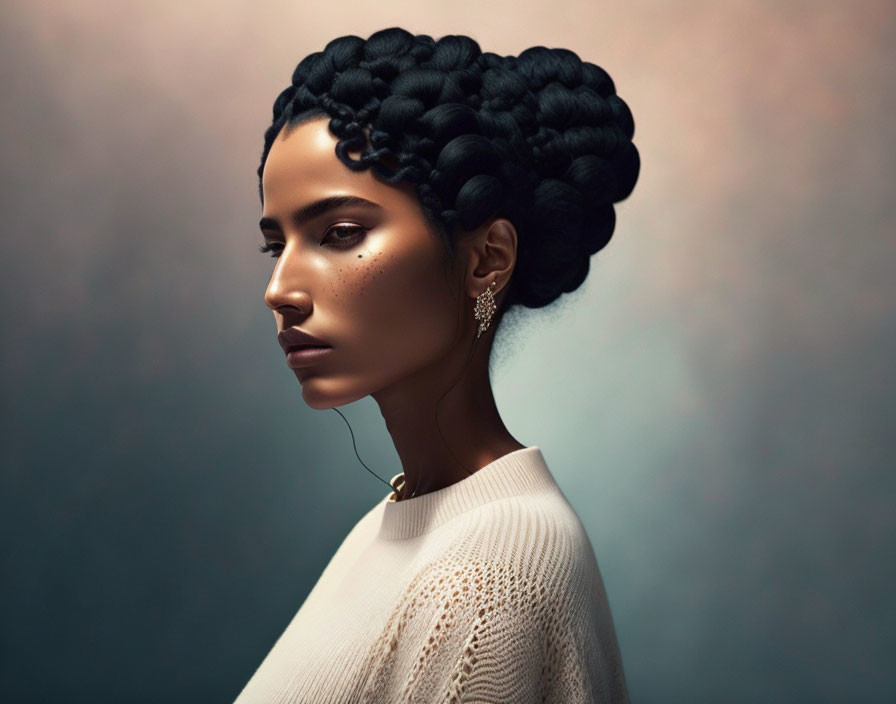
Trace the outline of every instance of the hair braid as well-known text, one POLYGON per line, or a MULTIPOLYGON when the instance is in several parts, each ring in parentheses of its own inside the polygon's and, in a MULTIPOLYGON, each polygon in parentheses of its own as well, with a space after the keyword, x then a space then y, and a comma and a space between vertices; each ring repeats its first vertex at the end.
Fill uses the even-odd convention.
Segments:
POLYGON ((501 314, 515 304, 536 309, 579 287, 587 276, 591 256, 608 244, 615 228, 615 204, 631 194, 640 170, 639 154, 633 142, 634 122, 627 104, 616 95, 614 83, 607 72, 566 49, 538 46, 526 49, 518 57, 482 52, 476 40, 463 35, 447 35, 438 40, 394 27, 373 33, 367 40, 350 34, 331 40, 322 51, 309 54, 294 69, 291 84, 276 97, 258 171, 259 187, 268 152, 277 135, 314 116, 329 117, 329 128, 337 138, 336 156, 355 172, 370 168, 384 183, 412 183, 427 221, 453 256, 458 232, 473 230, 494 216, 508 217, 518 232, 517 261, 501 314))

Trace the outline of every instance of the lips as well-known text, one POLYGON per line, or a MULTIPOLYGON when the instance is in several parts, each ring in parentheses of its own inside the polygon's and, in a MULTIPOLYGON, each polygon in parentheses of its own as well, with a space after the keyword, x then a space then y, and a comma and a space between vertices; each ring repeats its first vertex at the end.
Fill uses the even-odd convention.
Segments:
POLYGON ((322 347, 327 348, 332 346, 324 341, 298 328, 289 328, 278 333, 278 341, 285 352, 288 353, 292 350, 311 347, 322 347))
POLYGON ((308 366, 314 364, 319 360, 327 356, 333 349, 328 346, 320 346, 301 345, 290 348, 286 355, 287 363, 290 367, 296 368, 308 366))
POLYGON ((319 344, 296 344, 288 346, 285 350, 287 353, 292 351, 304 349, 327 348, 331 346, 327 345, 319 344))

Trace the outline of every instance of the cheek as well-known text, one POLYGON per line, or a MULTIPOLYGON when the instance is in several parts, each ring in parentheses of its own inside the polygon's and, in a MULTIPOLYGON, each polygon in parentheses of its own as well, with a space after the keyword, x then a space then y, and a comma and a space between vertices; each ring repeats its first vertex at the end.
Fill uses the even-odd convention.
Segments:
POLYGON ((371 352, 375 349, 395 354, 426 354, 443 348, 450 343, 456 333, 456 319, 457 301, 439 257, 439 251, 433 247, 417 247, 398 251, 373 246, 363 251, 342 278, 345 284, 342 290, 333 292, 344 316, 343 320, 371 352))

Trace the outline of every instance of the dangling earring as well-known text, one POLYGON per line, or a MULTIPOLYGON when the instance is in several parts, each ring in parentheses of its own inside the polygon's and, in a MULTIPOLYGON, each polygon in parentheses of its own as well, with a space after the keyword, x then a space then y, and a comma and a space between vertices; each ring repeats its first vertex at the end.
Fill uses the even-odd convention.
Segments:
POLYGON ((477 333, 477 339, 487 330, 493 315, 496 311, 496 306, 493 293, 493 289, 496 285, 496 280, 493 280, 487 289, 477 296, 474 311, 474 318, 480 321, 480 325, 477 333))

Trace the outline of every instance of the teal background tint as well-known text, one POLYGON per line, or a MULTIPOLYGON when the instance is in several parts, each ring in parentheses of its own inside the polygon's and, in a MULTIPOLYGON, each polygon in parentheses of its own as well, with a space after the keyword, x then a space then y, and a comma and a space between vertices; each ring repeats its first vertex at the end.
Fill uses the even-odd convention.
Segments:
MULTIPOLYGON (((510 55, 535 44, 570 48, 608 70, 634 114, 643 173, 632 197, 617 207, 618 226, 611 245, 594 257, 586 285, 547 309, 509 322, 494 355, 494 388, 505 422, 522 443, 538 445, 592 538, 608 591, 634 702, 894 702, 894 503, 896 171, 896 6, 888 2, 708 2, 388 3, 358 9, 341 3, 11 1, 3 5, 0 50, 2 371, 3 407, 0 501, 0 700, 11 702, 221 702, 233 700, 303 600, 344 535, 386 489, 356 461, 347 427, 335 412, 309 410, 276 342, 274 322, 262 299, 273 261, 258 252, 256 166, 274 100, 300 59, 336 36, 398 25, 434 35, 469 33, 487 50, 510 55)), ((369 398, 345 407, 363 460, 385 480, 401 469, 377 408, 369 398)))

